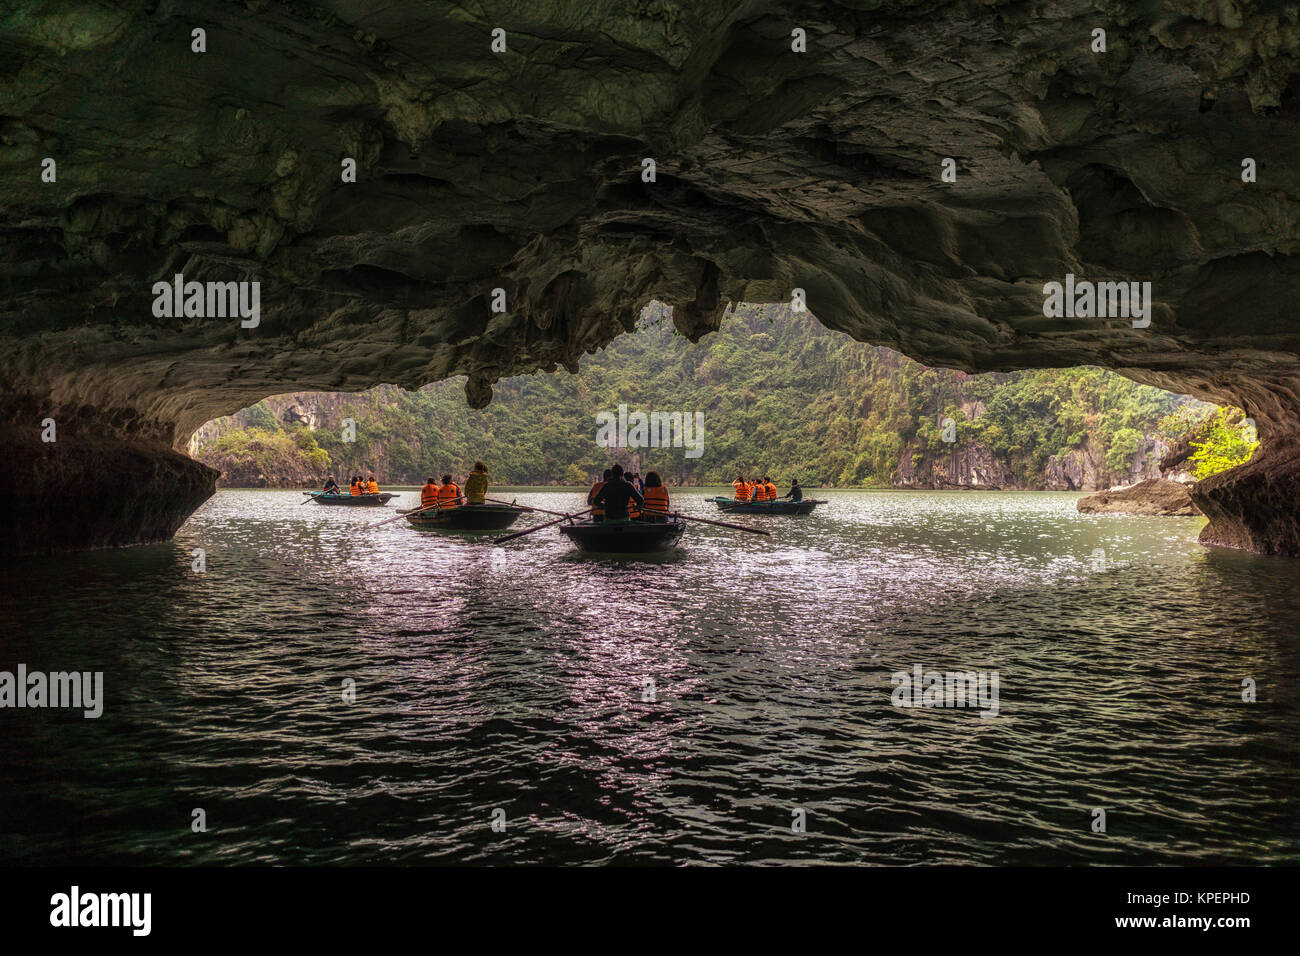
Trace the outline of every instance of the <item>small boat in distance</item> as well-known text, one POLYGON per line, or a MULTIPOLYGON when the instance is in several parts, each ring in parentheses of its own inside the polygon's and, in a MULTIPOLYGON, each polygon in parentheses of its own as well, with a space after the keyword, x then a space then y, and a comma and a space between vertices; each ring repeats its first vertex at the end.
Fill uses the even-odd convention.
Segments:
POLYGON ((665 521, 609 520, 601 522, 583 521, 562 525, 558 530, 582 551, 590 553, 613 554, 647 554, 668 551, 676 546, 685 529, 685 522, 677 518, 671 518, 665 521))
POLYGON ((826 503, 826 500, 810 499, 803 499, 799 501, 781 500, 758 502, 745 502, 730 498, 719 496, 711 499, 720 510, 733 514, 786 515, 804 515, 812 513, 817 505, 826 503))
POLYGON ((394 493, 386 493, 355 495, 348 493, 339 494, 319 492, 309 492, 312 501, 321 505, 350 506, 384 506, 390 500, 399 496, 394 493))
POLYGON ((405 514, 406 519, 413 528, 423 531, 443 531, 482 532, 503 530, 511 526, 520 515, 525 513, 525 509, 509 505, 493 504, 467 504, 452 508, 441 508, 405 514))

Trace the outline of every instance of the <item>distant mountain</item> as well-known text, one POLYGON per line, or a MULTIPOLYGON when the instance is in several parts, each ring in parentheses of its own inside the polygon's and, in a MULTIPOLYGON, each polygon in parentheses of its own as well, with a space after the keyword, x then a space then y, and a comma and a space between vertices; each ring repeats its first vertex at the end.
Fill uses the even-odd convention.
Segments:
POLYGON ((728 482, 738 473, 830 486, 1090 490, 1155 477, 1168 446, 1155 424, 1180 405, 1195 402, 1093 367, 972 375, 924 367, 891 350, 859 343, 783 306, 742 306, 715 332, 694 345, 675 333, 662 306, 644 311, 638 332, 587 358, 579 374, 542 374, 500 381, 491 407, 477 412, 465 406, 462 380, 447 380, 413 392, 383 385, 363 393, 295 393, 277 396, 199 429, 190 445, 191 454, 222 471, 225 486, 315 485, 327 474, 374 473, 384 484, 419 483, 429 474, 464 474, 478 458, 488 463, 495 483, 581 484, 616 459, 642 470, 658 469, 675 485, 728 482), (618 418, 621 406, 633 430, 636 412, 703 415, 703 441, 699 458, 682 447, 607 450, 596 443, 600 413, 618 418), (355 441, 343 441, 344 419, 355 422, 355 441))

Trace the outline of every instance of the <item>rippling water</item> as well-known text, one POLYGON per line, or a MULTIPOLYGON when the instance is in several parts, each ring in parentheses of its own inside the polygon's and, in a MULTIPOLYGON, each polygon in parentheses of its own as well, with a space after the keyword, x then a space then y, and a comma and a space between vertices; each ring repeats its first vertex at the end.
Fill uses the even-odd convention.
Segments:
MULTIPOLYGON (((389 509, 302 507, 293 491, 219 491, 168 545, 22 561, 6 565, 0 669, 104 671, 106 707, 98 721, 55 710, 0 710, 0 858, 26 862, 179 863, 480 862, 1252 863, 1300 860, 1297 675, 1300 670, 1300 563, 1206 550, 1194 543, 1202 519, 1079 516, 1071 494, 820 492, 831 501, 809 518, 732 519, 774 532, 769 538, 693 524, 676 555, 652 560, 580 559, 553 529, 498 547, 487 539, 414 532, 389 509), (976 710, 892 707, 890 674, 917 666, 939 670, 997 670, 1000 713, 984 720, 976 710), (1256 681, 1258 702, 1242 702, 1243 679, 1256 681), (193 809, 205 811, 208 832, 191 832, 193 809), (206 550, 206 572, 191 570, 193 548, 206 550), (1093 833, 1094 808, 1106 809, 1106 833, 1093 833), (355 703, 342 701, 346 679, 355 681, 355 703), (797 810, 806 815, 806 833, 792 832, 797 810)), ((507 496, 550 509, 579 506, 581 491, 522 490, 507 496)), ((698 490, 676 497, 685 513, 718 517, 698 490)))

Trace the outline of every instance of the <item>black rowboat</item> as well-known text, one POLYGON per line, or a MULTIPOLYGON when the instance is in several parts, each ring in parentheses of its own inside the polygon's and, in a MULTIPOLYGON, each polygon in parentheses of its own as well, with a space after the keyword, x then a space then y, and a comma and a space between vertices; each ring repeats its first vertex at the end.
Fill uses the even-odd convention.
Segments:
POLYGON ((323 492, 310 492, 311 497, 314 502, 321 505, 342 506, 383 506, 390 500, 399 496, 394 493, 386 493, 355 495, 349 493, 341 494, 327 494, 323 492))
POLYGON ((679 519, 670 519, 666 521, 614 520, 600 522, 584 521, 560 526, 560 533, 564 535, 581 550, 590 553, 617 554, 645 554, 663 552, 674 548, 685 529, 685 523, 679 519))
POLYGON ((735 499, 718 496, 712 499, 720 510, 733 514, 786 515, 803 515, 810 514, 818 504, 825 504, 826 500, 806 499, 798 501, 782 500, 759 502, 742 502, 735 499))
POLYGON ((507 505, 487 504, 469 504, 451 508, 444 508, 407 514, 406 518, 412 527, 418 530, 442 531, 446 530, 476 532, 498 531, 510 527, 525 510, 507 505))

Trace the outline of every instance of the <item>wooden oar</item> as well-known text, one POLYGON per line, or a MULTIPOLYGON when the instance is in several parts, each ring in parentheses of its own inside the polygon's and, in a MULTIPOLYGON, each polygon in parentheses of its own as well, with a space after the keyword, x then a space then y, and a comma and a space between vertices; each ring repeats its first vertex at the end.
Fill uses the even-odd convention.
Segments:
MULTIPOLYGON (((412 514, 417 514, 432 510, 439 510, 443 508, 443 503, 439 501, 431 505, 400 513, 396 517, 379 522, 371 526, 375 527, 379 527, 408 516, 412 514)), ((456 499, 451 499, 458 502, 464 500, 464 496, 461 496, 456 499)))
POLYGON ((567 513, 551 511, 546 509, 524 505, 519 505, 515 502, 506 502, 502 500, 487 498, 485 497, 485 501, 514 507, 529 511, 564 517, 568 517, 567 513))
POLYGON ((694 521, 744 531, 750 533, 770 536, 771 532, 763 530, 750 528, 736 524, 684 515, 679 513, 673 513, 669 516, 690 521, 694 521))
POLYGON ((501 544, 506 542, 558 524, 567 519, 572 519, 588 514, 591 509, 588 509, 571 515, 566 514, 553 521, 544 523, 521 532, 494 539, 494 544, 501 544))

